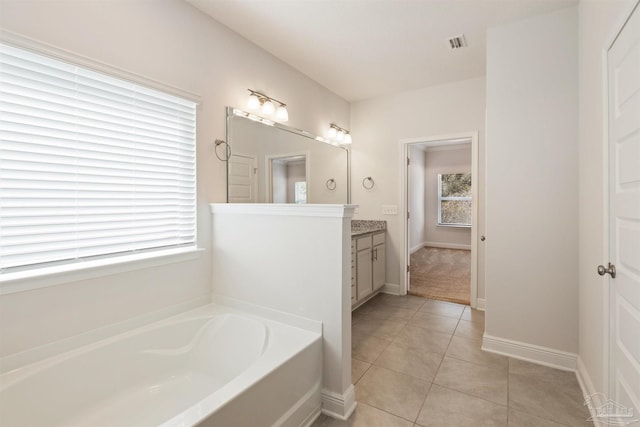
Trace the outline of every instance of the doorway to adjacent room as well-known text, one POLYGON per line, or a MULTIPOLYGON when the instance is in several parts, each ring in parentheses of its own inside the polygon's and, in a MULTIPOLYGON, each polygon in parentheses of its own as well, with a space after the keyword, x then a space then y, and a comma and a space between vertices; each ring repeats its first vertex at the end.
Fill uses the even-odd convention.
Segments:
POLYGON ((477 132, 420 139, 401 142, 406 161, 403 173, 403 194, 405 198, 403 206, 406 213, 405 232, 405 259, 407 267, 404 288, 410 294, 445 301, 470 305, 475 308, 477 304, 477 173, 477 132))

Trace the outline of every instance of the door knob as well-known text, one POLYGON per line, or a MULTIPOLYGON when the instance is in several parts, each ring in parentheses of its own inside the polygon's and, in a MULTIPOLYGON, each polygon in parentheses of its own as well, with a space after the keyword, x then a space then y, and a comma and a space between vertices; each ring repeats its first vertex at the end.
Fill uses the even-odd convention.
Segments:
POLYGON ((604 276, 606 274, 610 274, 612 279, 616 277, 616 272, 615 265, 608 263, 608 267, 604 267, 602 264, 597 267, 597 271, 600 276, 604 276))
POLYGON ((487 240, 486 239, 484 235, 482 236, 480 236, 480 240, 483 241, 487 240))

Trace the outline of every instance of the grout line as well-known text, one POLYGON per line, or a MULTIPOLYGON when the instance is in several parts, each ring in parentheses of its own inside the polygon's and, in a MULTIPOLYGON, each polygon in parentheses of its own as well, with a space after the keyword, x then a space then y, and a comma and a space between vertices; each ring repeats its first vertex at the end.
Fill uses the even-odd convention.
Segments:
POLYGON ((419 417, 423 409, 430 392, 433 386, 433 382, 431 382, 428 389, 424 399, 416 416, 416 419, 412 422, 415 424, 417 424, 417 420, 419 417))
POLYGON ((485 398, 470 394, 470 393, 462 391, 449 387, 439 384, 437 384, 433 383, 438 386, 446 389, 452 391, 463 394, 467 396, 485 401, 495 405, 498 405, 506 408, 508 413, 508 408, 509 408, 507 404, 503 404, 492 401, 485 398))
MULTIPOLYGON (((446 355, 447 357, 460 361, 489 369, 502 372, 502 369, 500 368, 495 367, 491 366, 487 366, 487 365, 471 361, 466 360, 459 357, 447 354, 446 355)), ((508 370, 507 373, 508 375, 508 370)))
POLYGON ((378 410, 382 412, 384 412, 396 418, 398 418, 402 420, 405 420, 414 424, 414 422, 409 419, 391 412, 383 408, 381 408, 370 403, 364 402, 358 402, 360 403, 369 406, 378 410))
MULTIPOLYGON (((373 365, 374 367, 373 363, 370 363, 362 361, 360 362, 366 363, 369 365, 356 381, 357 382, 353 383, 354 387, 366 374, 371 368, 373 365)), ((358 358, 357 360, 359 360, 358 358)))
MULTIPOLYGON (((393 368, 379 365, 375 365, 372 363, 371 365, 381 369, 384 369, 401 375, 410 377, 413 379, 420 381, 427 382, 431 384, 435 378, 435 375, 434 377, 430 379, 426 379, 414 376, 405 372, 399 371, 393 368)), ((440 355, 440 353, 430 353, 428 354, 433 354, 440 355)), ((442 354, 440 359, 444 358, 444 354, 442 354)))

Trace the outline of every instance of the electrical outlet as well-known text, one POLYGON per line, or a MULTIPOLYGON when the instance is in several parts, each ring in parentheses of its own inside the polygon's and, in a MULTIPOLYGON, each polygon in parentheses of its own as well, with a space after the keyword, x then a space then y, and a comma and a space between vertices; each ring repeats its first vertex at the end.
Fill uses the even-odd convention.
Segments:
POLYGON ((398 213, 398 206, 396 205, 382 205, 382 214, 385 215, 397 215, 398 213))

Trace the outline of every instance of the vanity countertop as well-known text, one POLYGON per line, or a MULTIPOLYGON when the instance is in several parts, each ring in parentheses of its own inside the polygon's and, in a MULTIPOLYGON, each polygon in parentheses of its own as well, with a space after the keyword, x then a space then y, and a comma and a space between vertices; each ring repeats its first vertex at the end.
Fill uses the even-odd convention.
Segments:
POLYGON ((386 221, 382 220, 351 220, 351 237, 358 237, 370 233, 386 230, 386 221))

